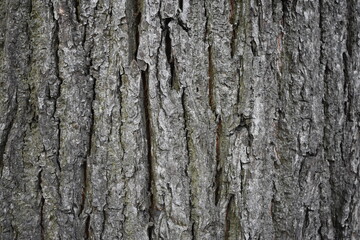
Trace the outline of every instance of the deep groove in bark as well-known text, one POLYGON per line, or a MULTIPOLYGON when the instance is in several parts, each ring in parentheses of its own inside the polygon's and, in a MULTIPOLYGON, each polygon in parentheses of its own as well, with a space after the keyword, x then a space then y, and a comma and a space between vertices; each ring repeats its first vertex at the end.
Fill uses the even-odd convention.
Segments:
POLYGON ((209 23, 209 18, 206 6, 206 1, 204 1, 204 8, 205 22, 204 37, 203 41, 206 42, 208 41, 209 25, 208 27, 209 23))
POLYGON ((136 47, 135 48, 134 59, 138 58, 137 57, 138 49, 139 49, 140 39, 140 29, 141 17, 141 13, 138 9, 137 11, 139 11, 136 16, 135 23, 136 27, 135 36, 135 43, 136 47))
MULTIPOLYGON (((121 89, 123 82, 123 76, 124 74, 120 71, 122 70, 118 70, 118 84, 116 90, 118 92, 116 92, 118 96, 120 109, 119 112, 120 112, 120 116, 122 116, 122 101, 123 99, 121 89)), ((120 126, 120 130, 122 125, 122 123, 120 126)))
MULTIPOLYGON (((343 93, 346 97, 345 99, 347 100, 342 104, 344 104, 343 108, 344 114, 346 117, 347 122, 351 122, 351 103, 352 95, 350 91, 351 91, 350 81, 351 79, 349 71, 350 66, 349 65, 348 55, 345 53, 343 53, 343 62, 344 66, 343 68, 344 80, 343 93)), ((349 52, 349 48, 347 51, 349 52)))
POLYGON ((216 106, 215 108, 214 90, 214 71, 214 67, 212 59, 212 48, 210 44, 208 47, 208 99, 210 108, 215 114, 216 106))
POLYGON ((90 214, 86 217, 85 224, 85 239, 88 239, 86 240, 90 239, 90 234, 91 234, 90 230, 91 232, 90 225, 90 220, 91 216, 90 214))
MULTIPOLYGON (((102 211, 103 217, 102 222, 102 226, 100 235, 100 239, 103 239, 103 235, 105 230, 106 216, 105 206, 102 211)), ((106 207, 107 202, 105 205, 106 207)))
MULTIPOLYGON (((94 103, 96 96, 96 78, 92 77, 90 73, 90 81, 92 81, 92 89, 90 107, 90 119, 91 117, 89 130, 88 137, 88 143, 86 156, 87 158, 91 155, 92 147, 92 136, 94 131, 95 119, 94 103)), ((90 72, 91 64, 91 60, 89 65, 88 68, 89 74, 90 72)))
POLYGON ((195 227, 195 222, 193 222, 191 226, 191 230, 192 240, 196 240, 195 227))
POLYGON ((80 0, 73 0, 73 4, 74 6, 76 19, 79 24, 81 20, 80 19, 80 0))
POLYGON ((45 200, 43 195, 42 184, 42 170, 41 168, 38 174, 38 190, 41 197, 40 204, 40 227, 41 239, 44 240, 45 240, 45 235, 44 230, 45 232, 44 219, 44 208, 45 200))
POLYGON ((172 89, 176 88, 177 90, 179 89, 179 85, 176 81, 176 77, 175 64, 174 58, 172 54, 172 43, 170 30, 169 25, 170 21, 174 20, 171 18, 165 18, 163 21, 162 29, 163 31, 165 47, 165 52, 168 64, 169 64, 170 70, 170 85, 171 89, 172 89))
POLYGON ((230 2, 230 16, 229 21, 232 27, 231 38, 230 44, 231 52, 231 58, 233 58, 236 50, 237 35, 238 27, 240 23, 240 19, 238 18, 237 17, 238 2, 235 0, 229 0, 230 2))
POLYGON ((302 236, 304 239, 306 230, 308 228, 309 224, 309 211, 310 211, 308 207, 305 207, 305 213, 304 220, 304 224, 302 228, 302 236))
POLYGON ((342 207, 346 199, 346 195, 339 197, 337 192, 342 191, 335 180, 343 181, 344 179, 338 177, 337 168, 341 167, 342 164, 331 160, 330 156, 332 155, 332 147, 330 138, 333 138, 331 131, 333 128, 333 120, 334 116, 331 110, 333 94, 333 90, 331 86, 332 74, 333 74, 331 66, 328 61, 331 61, 325 51, 326 47, 329 43, 329 39, 325 32, 328 30, 327 19, 328 9, 326 3, 322 0, 320 0, 319 7, 320 16, 319 19, 319 26, 321 30, 320 40, 321 44, 320 49, 320 61, 324 66, 323 76, 324 88, 323 109, 324 107, 324 135, 323 139, 324 145, 324 154, 325 158, 328 162, 330 176, 329 181, 330 186, 331 212, 331 216, 334 229, 334 235, 335 239, 345 239, 346 237, 344 231, 346 227, 341 224, 342 212, 342 207))
POLYGON ((191 171, 189 168, 192 160, 190 148, 190 136, 188 128, 188 114, 186 108, 186 96, 185 92, 186 88, 183 88, 183 91, 181 97, 181 101, 183 113, 184 125, 185 134, 186 148, 187 155, 188 161, 186 166, 185 173, 189 179, 189 208, 190 206, 189 213, 190 223, 192 223, 191 234, 192 232, 192 237, 194 240, 194 228, 193 230, 194 225, 193 214, 192 215, 193 208, 192 193, 191 195, 192 189, 192 176, 191 171))
MULTIPOLYGON (((148 67, 145 71, 141 71, 142 90, 143 96, 142 95, 143 101, 143 105, 145 128, 145 132, 147 148, 147 153, 148 175, 149 180, 148 183, 148 191, 150 195, 149 216, 150 223, 153 219, 153 214, 155 207, 156 202, 155 201, 155 196, 153 192, 154 188, 154 171, 152 151, 152 136, 150 108, 149 87, 149 78, 148 67)), ((152 239, 153 226, 152 225, 148 227, 148 235, 149 239, 152 239)))
POLYGON ((288 12, 288 6, 286 5, 287 1, 285 0, 281 0, 282 6, 282 23, 283 27, 286 21, 285 20, 287 16, 288 12))
POLYGON ((215 184, 215 206, 216 204, 217 206, 221 196, 222 173, 221 158, 221 145, 222 125, 222 121, 220 116, 217 124, 216 135, 216 140, 215 144, 216 149, 215 158, 216 165, 215 184))
MULTIPOLYGON (((59 34, 59 30, 60 28, 58 20, 55 19, 54 12, 55 10, 52 1, 50 1, 50 8, 55 26, 53 33, 54 37, 52 44, 54 50, 53 54, 54 56, 55 70, 55 74, 59 83, 59 85, 57 88, 57 92, 56 96, 54 100, 54 115, 56 114, 57 110, 58 98, 60 97, 61 93, 61 88, 63 81, 64 80, 60 77, 60 73, 59 58, 60 60, 59 51, 60 39, 59 34)), ((57 168, 60 173, 61 171, 60 155, 61 133, 60 124, 60 120, 61 119, 53 117, 57 120, 57 128, 58 132, 57 137, 57 146, 55 159, 57 168)))
POLYGON ((236 12, 237 4, 236 0, 229 0, 230 10, 229 20, 230 24, 234 24, 236 12))
MULTIPOLYGON (((79 216, 82 214, 85 208, 87 195, 88 195, 88 181, 89 181, 88 177, 89 173, 88 172, 89 170, 87 164, 88 166, 89 156, 91 155, 92 147, 92 136, 94 132, 95 116, 95 112, 93 107, 96 95, 96 80, 93 76, 92 78, 90 71, 91 71, 92 62, 90 59, 90 63, 86 70, 90 73, 88 73, 93 82, 92 85, 92 99, 90 105, 91 117, 89 130, 88 137, 88 143, 86 157, 83 161, 81 165, 82 179, 82 195, 80 207, 79 216)), ((90 56, 91 54, 91 50, 89 54, 90 56)))
POLYGON ((230 197, 226 208, 225 221, 224 240, 226 240, 230 239, 230 226, 231 224, 230 213, 231 215, 230 211, 232 211, 232 206, 234 199, 234 195, 230 195, 230 197))
POLYGON ((154 239, 152 237, 152 233, 154 229, 154 226, 150 225, 152 226, 148 226, 147 232, 149 240, 150 240, 154 239))
POLYGON ((81 168, 82 176, 82 184, 83 184, 82 188, 81 201, 80 205, 80 209, 78 217, 82 214, 85 208, 86 197, 88 192, 88 186, 87 182, 88 180, 87 166, 87 162, 86 160, 82 163, 81 168))
POLYGON ((353 121, 351 113, 352 102, 353 96, 353 89, 351 85, 351 76, 350 74, 352 69, 351 68, 352 59, 354 50, 354 43, 356 43, 359 30, 358 30, 356 22, 356 16, 354 12, 353 6, 355 5, 351 0, 347 0, 347 22, 346 31, 347 35, 346 40, 346 53, 343 54, 344 72, 344 91, 347 91, 346 97, 346 101, 344 101, 344 113, 348 122, 352 122, 353 121))
POLYGON ((179 17, 178 16, 177 22, 180 27, 186 32, 189 33, 190 29, 191 30, 187 25, 184 21, 183 23, 183 20, 179 17))
MULTIPOLYGON (((155 62, 156 76, 156 77, 159 82, 160 77, 159 76, 159 65, 160 51, 162 46, 163 40, 163 33, 164 31, 161 32, 161 33, 159 45, 158 44, 156 55, 156 64, 155 62)), ((162 2, 160 1, 159 11, 158 11, 157 15, 159 19, 161 26, 161 28, 163 28, 162 25, 162 18, 161 13, 160 11, 162 2)))
POLYGON ((178 0, 178 6, 181 11, 183 11, 183 0, 178 0))
POLYGON ((140 36, 140 32, 141 14, 141 10, 142 0, 127 0, 126 3, 127 7, 125 12, 127 20, 128 20, 128 43, 129 53, 128 51, 129 59, 129 64, 132 60, 136 60, 140 41, 139 40, 140 36))
POLYGON ((0 144, 0 177, 2 177, 2 174, 4 165, 4 161, 3 157, 5 153, 6 147, 8 141, 9 135, 13 125, 15 116, 10 118, 12 119, 6 122, 8 123, 7 126, 3 131, 3 137, 1 136, 2 138, 0 144))
POLYGON ((253 55, 254 56, 258 56, 258 52, 257 45, 255 41, 256 40, 251 40, 250 45, 251 43, 251 48, 253 55))

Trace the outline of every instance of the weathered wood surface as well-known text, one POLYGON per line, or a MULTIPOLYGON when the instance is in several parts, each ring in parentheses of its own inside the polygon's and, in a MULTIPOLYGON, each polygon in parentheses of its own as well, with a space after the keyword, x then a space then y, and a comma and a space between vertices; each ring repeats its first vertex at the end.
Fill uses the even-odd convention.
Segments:
POLYGON ((359 159, 360 155, 360 82, 359 75, 360 53, 360 2, 356 0, 331 1, 231 0, 122 0, 1 0, 0 6, 0 239, 215 239, 360 239, 359 159))

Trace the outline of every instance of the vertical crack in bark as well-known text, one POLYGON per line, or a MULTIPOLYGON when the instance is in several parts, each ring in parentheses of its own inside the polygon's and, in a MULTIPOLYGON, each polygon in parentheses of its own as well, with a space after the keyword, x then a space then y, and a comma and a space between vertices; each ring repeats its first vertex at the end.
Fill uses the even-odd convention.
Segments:
MULTIPOLYGON (((7 119, 6 124, 7 122, 6 126, 3 131, 2 134, 0 141, 0 177, 2 177, 2 175, 4 164, 4 156, 6 148, 6 147, 10 133, 11 130, 14 122, 15 117, 14 116, 10 116, 10 119, 7 119)), ((17 95, 16 93, 15 95, 17 95)))
POLYGON ((309 215, 309 211, 311 210, 307 207, 305 207, 305 213, 304 220, 302 228, 302 235, 303 239, 307 239, 305 238, 306 230, 308 228, 310 220, 309 215))
POLYGON ((343 104, 344 104, 343 108, 344 110, 344 114, 346 117, 347 122, 351 122, 351 102, 352 96, 350 84, 350 75, 349 68, 350 68, 348 60, 348 56, 350 49, 347 49, 348 54, 344 53, 343 54, 343 62, 344 66, 343 69, 344 79, 343 94, 345 95, 345 99, 346 99, 343 104))
POLYGON ((178 6, 181 12, 183 11, 183 0, 178 0, 178 6))
MULTIPOLYGON (((346 238, 345 233, 345 227, 342 223, 342 209, 345 203, 347 197, 346 194, 337 183, 339 181, 344 181, 343 176, 339 176, 338 168, 342 167, 343 163, 333 161, 333 151, 334 151, 332 143, 334 143, 334 128, 333 123, 336 116, 332 111, 334 89, 332 87, 332 79, 333 71, 332 73, 331 63, 327 62, 332 60, 327 54, 326 50, 331 42, 328 38, 326 31, 329 31, 327 15, 329 10, 327 5, 324 0, 320 0, 319 7, 319 14, 320 42, 321 43, 320 50, 320 62, 324 67, 323 75, 324 93, 323 103, 324 113, 324 127, 323 132, 324 155, 329 167, 329 175, 330 196, 328 196, 330 199, 332 227, 331 227, 334 231, 334 235, 335 239, 342 239, 346 238), (346 195, 339 197, 339 192, 346 195)), ((327 227, 327 221, 322 224, 327 227)))
MULTIPOLYGON (((160 42, 157 49, 156 56, 156 61, 155 65, 156 71, 156 77, 159 82, 159 65, 160 51, 162 46, 163 36, 163 30, 161 33, 160 42)), ((161 11, 162 1, 160 0, 159 5, 159 9, 157 13, 158 18, 159 18, 161 30, 162 28, 162 21, 161 11)))
POLYGON ((237 98, 236 104, 237 110, 237 112, 240 112, 242 93, 243 86, 244 82, 244 61, 243 56, 239 56, 239 68, 237 68, 238 81, 237 98))
POLYGON ((210 44, 208 47, 208 99, 210 108, 214 114, 216 109, 215 103, 214 96, 214 67, 212 59, 212 48, 210 44))
MULTIPOLYGON (((154 188, 154 171, 152 151, 152 136, 150 108, 149 87, 149 79, 148 66, 145 71, 141 71, 141 79, 142 89, 143 97, 142 95, 143 103, 144 119, 145 129, 145 133, 147 148, 147 152, 148 174, 149 180, 148 191, 150 195, 149 218, 150 223, 153 219, 153 212, 156 204, 155 200, 155 196, 153 192, 154 188)), ((153 226, 149 224, 148 231, 148 235, 149 239, 152 239, 153 226)))
POLYGON ((257 45, 255 41, 256 40, 251 40, 250 45, 251 43, 251 48, 253 55, 254 56, 258 56, 258 52, 257 45))
POLYGON ((238 5, 238 1, 236 0, 229 0, 230 2, 230 14, 229 21, 232 27, 231 39, 230 42, 231 54, 231 58, 233 58, 236 50, 237 35, 238 27, 240 23, 240 19, 237 17, 238 5))
POLYGON ((220 116, 217 124, 216 135, 216 150, 215 157, 216 165, 215 184, 215 206, 216 204, 217 206, 221 196, 222 171, 221 160, 221 151, 222 131, 222 121, 220 116))
MULTIPOLYGON (((55 11, 52 0, 51 2, 50 0, 50 11, 51 11, 54 23, 54 28, 53 33, 54 37, 52 41, 52 46, 54 58, 55 72, 56 77, 58 81, 58 84, 56 96, 54 100, 54 116, 57 110, 58 98, 60 97, 61 93, 61 88, 63 81, 63 80, 60 75, 60 68, 59 63, 60 65, 59 46, 60 42, 59 33, 60 28, 58 20, 55 18, 54 11, 55 11)), ((60 123, 60 119, 53 116, 55 120, 56 122, 57 120, 57 131, 58 129, 57 138, 57 146, 55 159, 57 168, 59 172, 61 172, 60 155, 61 134, 60 123)))
MULTIPOLYGON (((82 42, 82 47, 87 50, 87 54, 85 55, 85 59, 86 65, 84 70, 85 74, 89 79, 89 84, 91 84, 91 92, 89 108, 90 108, 90 119, 89 123, 90 125, 88 131, 87 138, 86 155, 81 164, 80 169, 82 176, 81 175, 82 188, 81 199, 79 209, 78 218, 83 214, 85 209, 86 201, 88 190, 88 180, 89 182, 88 175, 88 163, 92 150, 92 138, 94 131, 95 118, 94 103, 96 96, 96 78, 93 76, 91 71, 93 63, 92 56, 91 56, 93 48, 93 43, 90 42, 89 47, 90 48, 86 48, 86 42, 88 39, 86 33, 87 29, 86 24, 83 30, 84 32, 82 42)), ((84 229, 86 234, 87 229, 84 229)))
POLYGON ((44 219, 44 208, 45 200, 43 195, 42 184, 42 170, 41 168, 38 174, 38 190, 41 197, 40 204, 40 229, 41 239, 43 240, 45 239, 45 235, 44 230, 45 232, 44 219))
POLYGON ((273 225, 275 225, 276 221, 276 215, 275 217, 276 209, 276 203, 275 199, 276 195, 276 188, 274 180, 273 179, 272 185, 272 189, 273 191, 270 208, 270 212, 273 225))
POLYGON ((87 151, 86 156, 81 165, 82 179, 82 192, 81 196, 80 210, 78 216, 78 217, 83 213, 85 209, 86 201, 88 190, 88 181, 89 181, 88 177, 89 173, 88 164, 89 158, 91 154, 92 148, 92 138, 94 131, 95 118, 94 103, 96 96, 96 79, 91 75, 90 71, 92 65, 90 59, 90 63, 87 69, 88 73, 90 76, 90 81, 92 81, 92 93, 90 107, 90 112, 91 110, 90 117, 90 124, 89 128, 88 137, 87 151))
POLYGON ((353 122, 351 114, 352 101, 354 93, 353 94, 353 89, 351 86, 351 64, 353 56, 354 49, 354 45, 356 45, 358 33, 359 31, 356 22, 356 18, 353 7, 353 6, 357 4, 351 2, 351 0, 347 0, 347 22, 346 31, 347 35, 346 42, 346 53, 343 54, 344 74, 344 94, 346 95, 344 103, 344 113, 348 122, 353 122))
POLYGON ((320 0, 319 3, 318 11, 319 15, 319 21, 320 37, 320 59, 321 61, 324 57, 323 53, 324 49, 323 50, 324 40, 324 28, 323 24, 324 20, 323 11, 324 5, 323 0, 320 0))
POLYGON ((79 24, 81 20, 80 19, 80 0, 73 0, 73 7, 75 11, 74 10, 76 20, 79 24))
POLYGON ((179 83, 176 82, 175 61, 175 60, 172 54, 172 47, 171 34, 169 24, 173 19, 171 18, 165 18, 163 21, 162 25, 162 29, 164 37, 165 49, 166 58, 170 68, 170 85, 171 89, 175 89, 179 90, 179 83))
POLYGON ((87 160, 86 160, 82 163, 81 167, 82 175, 82 183, 83 183, 81 196, 80 209, 80 210, 78 214, 78 218, 82 214, 85 208, 85 204, 86 200, 88 184, 87 183, 88 179, 87 168, 87 160))
POLYGON ((193 222, 191 228, 191 230, 192 240, 196 240, 195 226, 195 222, 193 222))
POLYGON ((128 49, 129 47, 128 56, 128 61, 129 63, 137 58, 137 54, 140 41, 139 42, 140 34, 140 29, 139 29, 141 21, 141 12, 142 0, 127 0, 126 3, 126 9, 125 11, 126 17, 128 21, 128 49))
MULTIPOLYGON (((137 55, 139 47, 140 41, 140 29, 141 17, 141 13, 140 9, 137 8, 136 10, 135 25, 136 26, 135 33, 135 46, 134 59, 137 59, 137 55)), ((138 5, 137 7, 139 7, 138 5)))
POLYGON ((194 228, 195 220, 194 222, 192 211, 193 211, 192 190, 192 184, 193 186, 192 180, 192 176, 190 168, 191 162, 192 160, 190 148, 190 136, 188 126, 188 113, 186 109, 186 94, 185 92, 186 88, 183 88, 183 91, 181 97, 181 102, 183 110, 184 127, 185 133, 186 149, 188 161, 186 166, 185 173, 189 180, 189 208, 190 206, 189 213, 190 223, 192 224, 191 229, 192 240, 193 239, 195 239, 195 232, 194 228))
POLYGON ((229 20, 230 24, 234 24, 236 16, 237 5, 237 1, 233 0, 229 0, 230 10, 229 20))
POLYGON ((107 203, 106 203, 102 211, 103 217, 101 225, 100 239, 105 239, 103 238, 105 229, 106 221, 106 214, 105 207, 107 203))
POLYGON ((178 16, 177 21, 178 25, 188 34, 188 36, 190 36, 189 33, 189 31, 192 29, 188 27, 186 22, 185 22, 179 17, 178 16))
POLYGON ((260 33, 264 32, 264 26, 263 11, 262 1, 257 0, 258 14, 258 25, 259 31, 260 33))
POLYGON ((91 215, 89 215, 91 214, 87 215, 85 222, 85 239, 91 239, 90 236, 91 236, 90 221, 91 215))
POLYGON ((225 221, 224 240, 226 240, 230 239, 230 233, 231 221, 231 217, 230 215, 233 207, 234 195, 230 195, 230 197, 226 208, 225 221))
POLYGON ((206 1, 204 1, 204 10, 205 22, 204 37, 203 41, 206 42, 207 42, 208 38, 209 28, 208 30, 209 26, 208 27, 209 23, 209 18, 206 6, 206 1))
POLYGON ((287 0, 281 0, 282 6, 282 24, 284 25, 286 21, 285 20, 287 16, 288 12, 288 7, 286 3, 287 3, 287 0))
MULTIPOLYGON (((122 116, 122 101, 123 99, 121 89, 123 82, 123 75, 125 74, 121 72, 123 71, 119 69, 118 72, 118 84, 116 89, 116 93, 118 96, 119 101, 119 105, 120 109, 119 108, 120 116, 122 116)), ((121 130, 122 125, 122 121, 121 121, 119 130, 120 128, 121 130)), ((121 136, 121 134, 119 131, 119 136, 121 136)))

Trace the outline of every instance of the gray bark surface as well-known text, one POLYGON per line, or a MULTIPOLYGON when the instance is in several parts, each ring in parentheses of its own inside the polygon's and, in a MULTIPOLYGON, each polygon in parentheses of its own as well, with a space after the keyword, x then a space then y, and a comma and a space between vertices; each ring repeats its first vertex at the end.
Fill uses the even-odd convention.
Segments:
POLYGON ((360 140, 360 0, 287 1, 283 0, 123 0, 1 0, 0 5, 0 239, 128 239, 132 240, 161 239, 186 240, 229 239, 360 239, 360 140))

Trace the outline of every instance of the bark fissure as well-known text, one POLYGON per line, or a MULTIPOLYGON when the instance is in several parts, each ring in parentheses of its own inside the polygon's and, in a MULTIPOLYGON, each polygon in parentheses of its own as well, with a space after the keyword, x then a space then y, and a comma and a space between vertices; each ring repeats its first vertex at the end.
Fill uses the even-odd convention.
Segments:
MULTIPOLYGON (((344 104, 343 108, 344 114, 346 117, 347 122, 352 122, 351 115, 351 105, 352 94, 350 90, 351 89, 350 82, 350 78, 349 70, 348 57, 346 53, 343 53, 343 63, 344 67, 343 68, 344 80, 344 84, 343 89, 344 93, 343 93, 346 97, 346 99, 343 104, 344 104)), ((349 49, 347 49, 349 55, 349 50, 352 51, 349 49)))
POLYGON ((234 195, 231 195, 228 202, 226 209, 225 220, 225 225, 224 223, 225 228, 224 233, 224 240, 226 240, 230 239, 230 226, 231 222, 230 215, 231 214, 230 211, 232 211, 232 205, 234 200, 234 195))
POLYGON ((73 3, 74 10, 75 14, 76 20, 79 24, 81 22, 80 17, 81 19, 81 15, 80 10, 81 12, 80 0, 74 0, 73 3))
POLYGON ((188 32, 188 37, 189 35, 189 33, 191 29, 187 26, 187 22, 186 24, 179 16, 177 19, 178 26, 179 25, 187 34, 188 32))
POLYGON ((352 66, 351 64, 353 59, 353 55, 356 50, 354 49, 357 41, 357 37, 359 32, 356 22, 356 11, 353 6, 356 5, 351 0, 347 0, 347 17, 346 34, 347 32, 346 41, 346 53, 343 54, 344 74, 344 93, 346 96, 346 101, 344 101, 344 109, 347 122, 353 122, 351 111, 353 98, 354 98, 354 94, 352 90, 351 73, 352 66))
POLYGON ((214 78, 214 66, 212 58, 212 47, 210 44, 208 47, 208 99, 210 108, 214 114, 216 109, 214 95, 214 89, 215 88, 214 84, 215 79, 214 78))
MULTIPOLYGON (((158 83, 160 79, 159 72, 159 65, 160 53, 163 41, 163 35, 164 31, 162 30, 161 32, 160 39, 156 54, 156 64, 155 62, 156 76, 158 83)), ((161 14, 161 11, 162 1, 160 0, 159 5, 159 9, 157 13, 157 15, 159 19, 161 29, 163 29, 163 22, 161 14)))
POLYGON ((87 215, 85 222, 85 239, 90 239, 91 235, 91 224, 90 226, 91 215, 89 215, 91 214, 87 215))
MULTIPOLYGON (((15 117, 13 116, 9 118, 11 119, 6 122, 8 123, 7 125, 4 129, 2 133, 0 145, 0 178, 2 177, 4 164, 4 156, 6 148, 7 142, 8 144, 9 135, 13 125, 15 117)), ((17 95, 15 92, 15 96, 17 95)))
POLYGON ((89 157, 91 156, 92 152, 92 143, 93 145, 92 138, 94 133, 95 117, 94 103, 96 99, 96 78, 93 76, 91 71, 92 67, 92 61, 91 54, 93 49, 93 45, 88 52, 89 63, 86 67, 86 71, 89 78, 89 81, 91 85, 92 83, 91 89, 90 116, 90 124, 88 132, 88 137, 87 141, 88 141, 86 148, 86 155, 81 164, 82 180, 82 197, 81 199, 79 215, 78 216, 82 215, 84 210, 85 210, 86 200, 89 191, 88 189, 89 175, 88 171, 89 157))
POLYGON ((222 177, 222 167, 221 154, 222 126, 222 122, 221 117, 219 117, 216 130, 215 149, 215 164, 216 168, 215 177, 215 205, 218 205, 221 195, 222 177))
MULTIPOLYGON (((54 100, 54 115, 56 114, 57 110, 58 100, 61 94, 62 83, 64 82, 61 76, 60 75, 60 57, 59 53, 60 49, 59 50, 60 41, 59 32, 60 28, 59 23, 57 19, 55 19, 53 2, 51 0, 50 2, 50 8, 52 13, 53 19, 55 26, 53 32, 54 38, 52 44, 54 51, 54 56, 55 74, 59 83, 57 90, 56 96, 54 100)), ((55 159, 58 170, 60 173, 62 170, 60 160, 60 153, 61 139, 60 118, 53 116, 56 119, 57 123, 57 146, 55 159)))
POLYGON ((178 6, 181 12, 182 10, 183 12, 183 0, 178 0, 178 6))
POLYGON ((174 19, 170 18, 166 18, 162 20, 162 26, 163 35, 165 46, 165 53, 170 70, 170 85, 171 89, 179 89, 179 84, 176 80, 175 61, 174 57, 172 53, 172 46, 171 33, 169 25, 169 23, 174 19))
POLYGON ((103 237, 104 235, 106 223, 106 216, 105 205, 102 211, 102 217, 103 217, 101 225, 100 239, 104 239, 103 237))
POLYGON ((205 23, 204 32, 204 36, 203 41, 206 42, 208 41, 209 33, 209 20, 208 11, 206 5, 206 1, 204 1, 204 7, 203 5, 204 9, 205 23))
POLYGON ((129 59, 128 58, 129 65, 132 60, 136 60, 137 58, 137 54, 140 41, 140 29, 141 17, 142 13, 141 12, 142 0, 127 0, 126 3, 126 12, 125 10, 127 21, 128 19, 128 41, 129 51, 128 53, 129 59))
POLYGON ((238 30, 240 23, 240 18, 237 16, 238 12, 238 1, 236 0, 229 0, 230 2, 230 16, 229 21, 232 27, 231 35, 230 46, 231 52, 230 50, 231 58, 233 58, 236 51, 236 47, 238 35, 238 30))
POLYGON ((45 199, 43 195, 42 182, 42 170, 41 168, 38 174, 38 189, 40 196, 40 231, 40 235, 42 240, 46 239, 45 238, 45 231, 44 214, 44 209, 45 199))
POLYGON ((192 176, 192 172, 190 168, 191 164, 191 163, 193 159, 191 155, 190 145, 191 137, 189 132, 189 128, 188 117, 189 119, 188 113, 186 107, 186 92, 185 94, 186 89, 187 88, 183 87, 183 91, 181 97, 181 102, 183 114, 184 127, 185 135, 185 142, 187 158, 187 162, 185 170, 185 173, 189 180, 189 207, 190 207, 189 211, 189 215, 191 226, 191 231, 192 239, 195 239, 194 225, 195 223, 192 212, 193 211, 192 190, 193 185, 192 176))
POLYGON ((79 208, 80 209, 78 215, 79 218, 82 215, 85 208, 86 200, 88 189, 88 181, 87 164, 87 160, 86 160, 82 162, 81 167, 82 177, 81 175, 82 181, 81 200, 79 208))
MULTIPOLYGON (((152 154, 152 140, 151 117, 150 103, 149 92, 149 78, 148 67, 145 71, 141 71, 142 90, 143 96, 142 95, 143 101, 143 109, 145 129, 145 135, 147 147, 147 154, 148 176, 149 180, 148 181, 148 191, 150 195, 149 197, 150 201, 149 212, 149 221, 151 222, 153 219, 153 213, 156 207, 155 195, 153 191, 155 187, 154 184, 154 162, 152 154)), ((148 229, 148 233, 149 239, 152 239, 153 226, 149 224, 148 229)))

